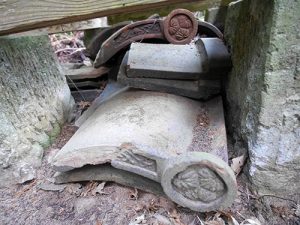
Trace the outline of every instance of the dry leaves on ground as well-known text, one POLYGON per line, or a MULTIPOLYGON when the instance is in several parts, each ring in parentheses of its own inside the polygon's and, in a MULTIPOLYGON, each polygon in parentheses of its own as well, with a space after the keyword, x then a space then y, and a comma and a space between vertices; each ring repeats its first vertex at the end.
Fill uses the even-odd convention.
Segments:
POLYGON ((97 187, 92 190, 92 195, 95 196, 98 194, 101 194, 99 195, 104 194, 108 194, 103 191, 103 190, 105 186, 106 182, 101 182, 97 187))
POLYGON ((83 36, 83 32, 79 31, 75 31, 77 32, 62 33, 49 35, 51 42, 51 44, 60 62, 71 62, 75 63, 79 62, 83 62, 86 57, 83 53, 83 51, 85 48, 83 41, 82 42, 83 36))
POLYGON ((238 222, 230 213, 222 212, 217 212, 212 218, 208 218, 207 221, 201 221, 202 224, 207 225, 245 225, 263 225, 255 218, 245 219, 242 223, 238 223, 238 222))
POLYGON ((81 194, 80 196, 82 197, 86 197, 91 191, 92 193, 92 189, 93 191, 98 185, 98 183, 93 181, 90 182, 86 185, 84 190, 81 194))
POLYGON ((176 210, 177 209, 173 209, 171 213, 170 212, 169 216, 171 220, 172 223, 173 221, 173 224, 178 225, 186 225, 182 223, 180 216, 176 210))

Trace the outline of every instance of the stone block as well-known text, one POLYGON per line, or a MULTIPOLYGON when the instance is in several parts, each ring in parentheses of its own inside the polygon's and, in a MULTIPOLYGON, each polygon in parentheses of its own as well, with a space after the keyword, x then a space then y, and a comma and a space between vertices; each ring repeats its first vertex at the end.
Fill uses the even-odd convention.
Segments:
POLYGON ((136 43, 132 43, 129 52, 126 71, 127 76, 132 78, 135 77, 160 78, 163 79, 175 79, 194 80, 198 79, 201 73, 207 73, 209 68, 205 67, 206 59, 205 50, 199 51, 195 44, 184 45, 162 44, 154 44, 136 43))
POLYGON ((211 23, 217 27, 223 32, 224 30, 224 26, 226 18, 227 10, 227 6, 220 6, 218 7, 210 8, 206 10, 205 15, 205 21, 211 23))
POLYGON ((194 43, 186 45, 160 44, 132 43, 129 51, 126 69, 126 75, 130 78, 152 78, 180 80, 196 80, 200 79, 207 80, 215 80, 222 79, 231 66, 230 56, 226 47, 221 39, 217 38, 203 38, 194 43))
POLYGON ((126 69, 128 55, 129 54, 125 55, 120 68, 118 76, 118 81, 122 84, 127 85, 134 88, 138 88, 146 90, 158 91, 180 95, 189 97, 197 99, 207 99, 220 93, 221 83, 219 80, 177 80, 169 79, 147 78, 131 78, 127 77, 125 69, 126 69))
POLYGON ((300 107, 300 99, 299 58, 300 54, 299 39, 300 1, 262 1, 256 0, 232 2, 228 8, 225 26, 225 38, 231 50, 233 66, 226 85, 227 107, 227 122, 230 133, 235 137, 237 142, 244 143, 248 149, 250 158, 250 165, 249 176, 254 185, 252 186, 261 194, 271 194, 285 196, 299 194, 300 186, 300 167, 300 121, 299 117, 300 107))

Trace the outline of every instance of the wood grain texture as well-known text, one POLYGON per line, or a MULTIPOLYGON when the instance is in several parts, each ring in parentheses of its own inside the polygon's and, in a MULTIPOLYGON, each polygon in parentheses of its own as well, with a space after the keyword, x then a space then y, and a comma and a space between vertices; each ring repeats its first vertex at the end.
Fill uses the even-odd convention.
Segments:
POLYGON ((171 11, 175 9, 182 8, 186 9, 192 12, 201 11, 217 6, 222 4, 224 0, 223 1, 219 0, 211 0, 207 1, 197 1, 190 3, 192 2, 185 2, 169 4, 165 6, 160 6, 162 7, 152 9, 148 9, 144 11, 133 13, 125 13, 113 15, 108 17, 108 20, 109 24, 113 24, 128 20, 129 21, 135 21, 147 19, 150 16, 154 14, 158 14, 163 17, 163 16, 167 16, 171 11))
POLYGON ((106 74, 110 71, 110 69, 106 67, 100 67, 96 69, 97 68, 91 67, 93 66, 87 67, 86 66, 78 69, 73 69, 63 68, 63 74, 72 80, 79 80, 86 79, 97 78, 102 76, 106 74))
POLYGON ((3 35, 25 31, 59 24, 68 23, 100 17, 128 12, 133 12, 181 2, 192 2, 196 0, 101 0, 103 1, 97 0, 0 0, 0 35, 3 35))
POLYGON ((57 33, 68 32, 72 31, 85 30, 100 28, 108 28, 107 17, 103 17, 101 18, 96 18, 94 19, 77 22, 70 23, 66 24, 56 25, 32 30, 13 34, 10 34, 9 37, 14 37, 14 38, 26 36, 39 36, 57 33))

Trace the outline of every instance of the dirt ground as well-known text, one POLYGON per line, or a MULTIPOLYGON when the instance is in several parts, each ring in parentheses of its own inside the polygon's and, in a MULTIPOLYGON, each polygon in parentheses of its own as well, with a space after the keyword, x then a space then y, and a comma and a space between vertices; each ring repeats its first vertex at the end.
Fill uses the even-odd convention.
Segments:
POLYGON ((257 197, 248 190, 246 177, 243 173, 238 177, 239 195, 232 207, 223 212, 198 213, 178 206, 166 198, 162 197, 158 197, 152 194, 126 187, 113 183, 104 183, 100 181, 52 186, 54 172, 51 167, 49 162, 51 158, 69 139, 76 130, 72 125, 66 124, 63 128, 60 136, 56 139, 55 143, 45 151, 42 167, 38 171, 37 179, 25 184, 0 189, 0 225, 39 225, 43 224, 52 225, 68 224, 77 225, 122 225, 145 224, 157 225, 161 224, 186 225, 237 225, 241 224, 246 225, 260 224, 281 225, 285 224, 294 225, 300 225, 300 218, 296 216, 295 203, 284 199, 278 199, 276 205, 265 205, 261 204, 262 198, 257 197), (53 191, 46 191, 47 188, 53 191))

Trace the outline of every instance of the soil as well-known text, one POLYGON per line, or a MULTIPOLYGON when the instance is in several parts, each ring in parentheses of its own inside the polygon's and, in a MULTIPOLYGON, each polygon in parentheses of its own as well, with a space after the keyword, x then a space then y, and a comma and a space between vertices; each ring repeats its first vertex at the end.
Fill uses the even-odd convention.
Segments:
POLYGON ((17 225, 38 225, 42 224, 53 225, 67 224, 94 225, 117 225, 140 224, 151 224, 156 225, 163 224, 186 225, 218 225, 227 223, 217 223, 221 221, 230 221, 233 217, 239 222, 251 219, 260 221, 260 224, 281 225, 285 224, 294 225, 300 225, 300 218, 295 215, 295 203, 283 199, 267 206, 262 203, 262 198, 259 198, 248 190, 246 177, 243 173, 238 177, 239 195, 232 207, 223 212, 198 213, 178 206, 166 198, 158 196, 128 187, 126 187, 113 183, 103 183, 100 181, 92 181, 85 183, 75 183, 63 185, 56 185, 52 186, 54 172, 49 163, 54 154, 67 142, 72 135, 76 132, 77 128, 67 123, 63 128, 61 134, 52 145, 52 146, 45 151, 42 167, 38 171, 37 178, 31 182, 0 189, 0 225, 8 225, 12 224, 17 225), (46 186, 53 191, 43 190, 46 186))

